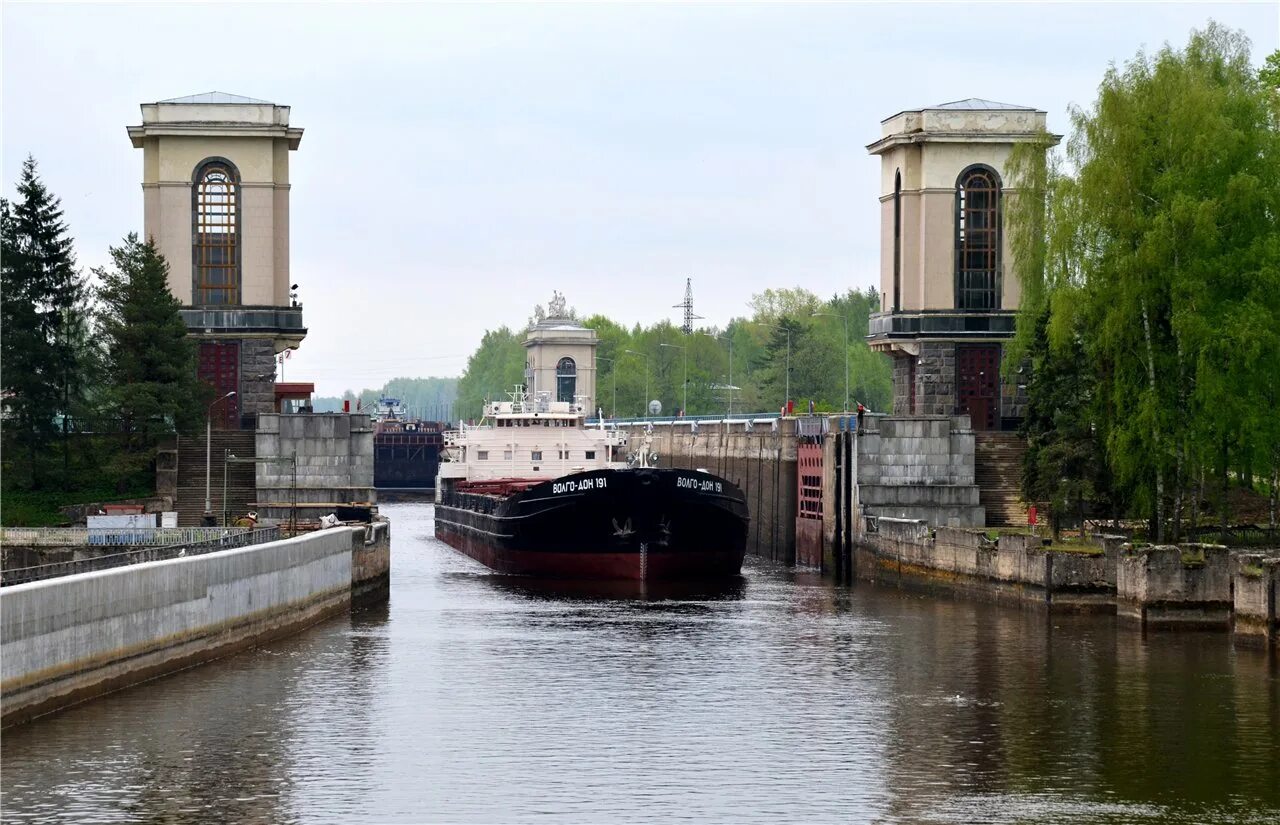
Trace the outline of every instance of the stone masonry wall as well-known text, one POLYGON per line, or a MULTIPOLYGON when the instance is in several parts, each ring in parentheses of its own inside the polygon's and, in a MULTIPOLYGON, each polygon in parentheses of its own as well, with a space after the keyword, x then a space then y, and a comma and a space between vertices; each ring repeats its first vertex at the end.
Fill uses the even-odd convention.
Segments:
POLYGON ((272 339, 246 339, 241 342, 240 367, 240 408, 242 416, 252 416, 275 412, 275 388, 276 366, 274 345, 272 339))
POLYGON ((922 342, 916 370, 917 392, 917 414, 951 416, 956 410, 956 391, 955 380, 956 374, 955 345, 949 342, 937 343, 922 342))
POLYGON ((374 431, 368 415, 335 413, 311 414, 271 414, 259 415, 255 443, 257 457, 256 482, 259 509, 266 518, 284 519, 289 517, 288 504, 294 496, 292 455, 297 457, 297 500, 300 506, 298 518, 313 519, 330 511, 337 504, 377 502, 373 485, 374 431), (279 457, 278 461, 262 461, 268 457, 279 457))
POLYGON ((975 439, 967 416, 937 416, 883 417, 866 417, 857 436, 857 491, 853 494, 866 514, 925 520, 933 525, 982 526, 985 522, 985 510, 980 504, 974 469, 975 439))

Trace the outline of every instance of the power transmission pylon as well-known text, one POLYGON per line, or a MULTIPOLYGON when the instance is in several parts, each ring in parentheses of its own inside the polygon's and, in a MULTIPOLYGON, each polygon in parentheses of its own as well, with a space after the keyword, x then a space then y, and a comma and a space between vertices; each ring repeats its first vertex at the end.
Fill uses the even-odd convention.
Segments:
POLYGON ((699 320, 704 318, 693 313, 692 278, 687 278, 684 302, 673 306, 673 308, 680 308, 684 309, 684 317, 682 329, 685 335, 692 334, 694 320, 699 320))

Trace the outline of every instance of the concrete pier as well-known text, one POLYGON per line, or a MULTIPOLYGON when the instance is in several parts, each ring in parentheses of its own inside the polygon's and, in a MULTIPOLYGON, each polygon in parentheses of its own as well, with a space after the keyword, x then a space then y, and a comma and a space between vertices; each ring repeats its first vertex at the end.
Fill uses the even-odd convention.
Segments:
POLYGON ((386 521, 358 527, 339 527, 254 546, 56 578, 4 588, 0 603, 0 700, 3 704, 1 724, 6 727, 90 698, 287 635, 344 610, 358 597, 384 598, 389 580, 390 529, 386 521))

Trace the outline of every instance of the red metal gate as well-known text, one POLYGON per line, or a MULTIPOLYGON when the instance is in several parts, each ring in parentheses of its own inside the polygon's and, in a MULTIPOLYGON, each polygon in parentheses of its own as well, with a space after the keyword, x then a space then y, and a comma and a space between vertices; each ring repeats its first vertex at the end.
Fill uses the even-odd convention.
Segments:
POLYGON ((976 430, 998 430, 1000 409, 998 369, 999 371, 1000 349, 998 345, 964 345, 956 348, 957 390, 958 413, 970 415, 972 427, 976 430))
POLYGON ((238 394, 215 403, 210 413, 212 426, 217 429, 240 429, 239 377, 240 343, 234 342, 200 342, 198 376, 203 381, 211 385, 215 392, 214 398, 218 399, 233 391, 238 394))
POLYGON ((821 568, 822 560, 822 498, 823 448, 821 443, 803 443, 797 444, 797 473, 796 548, 796 565, 821 568))

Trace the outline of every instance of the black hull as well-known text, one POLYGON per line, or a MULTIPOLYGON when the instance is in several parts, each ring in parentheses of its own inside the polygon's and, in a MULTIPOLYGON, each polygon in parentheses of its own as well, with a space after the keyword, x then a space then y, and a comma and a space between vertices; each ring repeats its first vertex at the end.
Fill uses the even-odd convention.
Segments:
POLYGON ((666 469, 597 470, 573 474, 503 497, 448 490, 442 492, 435 510, 436 535, 447 543, 499 572, 556 578, 669 580, 718 578, 739 575, 745 551, 749 514, 744 495, 735 484, 708 473, 666 469))

